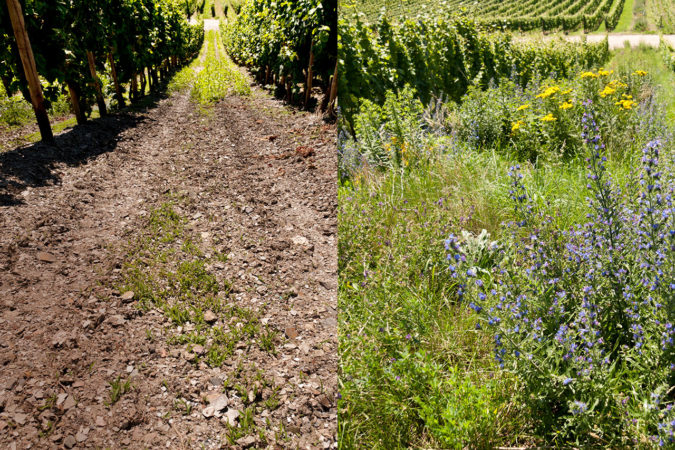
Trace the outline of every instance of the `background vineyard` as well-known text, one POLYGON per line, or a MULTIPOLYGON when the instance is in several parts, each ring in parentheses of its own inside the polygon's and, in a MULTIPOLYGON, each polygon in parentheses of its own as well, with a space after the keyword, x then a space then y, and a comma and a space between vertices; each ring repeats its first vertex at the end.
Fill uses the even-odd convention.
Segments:
POLYGON ((547 0, 543 1, 525 0, 512 0, 508 1, 488 0, 475 1, 465 0, 424 0, 419 2, 408 0, 397 1, 391 0, 345 0, 340 2, 341 14, 345 17, 352 17, 361 12, 369 22, 374 22, 382 14, 392 20, 412 18, 441 16, 461 10, 466 16, 476 20, 480 25, 490 29, 521 31, 543 30, 547 32, 560 31, 570 32, 577 31, 591 32, 596 31, 611 31, 617 28, 625 7, 627 10, 626 27, 641 32, 648 31, 670 33, 674 33, 675 4, 674 0, 592 0, 587 2, 580 0, 547 0), (635 20, 630 21, 634 11, 635 20))

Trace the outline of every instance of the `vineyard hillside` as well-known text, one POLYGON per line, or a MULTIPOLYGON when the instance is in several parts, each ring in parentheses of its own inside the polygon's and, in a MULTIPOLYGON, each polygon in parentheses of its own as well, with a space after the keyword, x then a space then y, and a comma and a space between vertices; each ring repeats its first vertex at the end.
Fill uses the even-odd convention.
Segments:
POLYGON ((441 17, 460 12, 464 16, 473 18, 486 29, 526 32, 536 31, 553 32, 588 32, 625 31, 675 33, 675 0, 566 0, 562 1, 552 0, 537 1, 533 0, 510 0, 506 1, 492 0, 425 0, 419 1, 403 0, 399 1, 387 0, 340 0, 341 17, 348 17, 363 13, 367 21, 373 22, 382 16, 398 21, 423 17, 441 17))

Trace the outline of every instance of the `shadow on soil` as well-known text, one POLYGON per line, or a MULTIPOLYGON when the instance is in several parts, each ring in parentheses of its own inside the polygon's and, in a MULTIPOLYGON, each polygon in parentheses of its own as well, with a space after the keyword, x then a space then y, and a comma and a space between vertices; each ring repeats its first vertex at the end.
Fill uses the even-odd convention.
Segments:
POLYGON ((142 98, 136 104, 104 117, 90 120, 57 135, 53 144, 36 143, 14 149, 0 154, 0 206, 11 206, 24 204, 20 193, 29 187, 33 188, 59 184, 61 180, 56 168, 58 164, 64 163, 70 166, 82 165, 104 153, 115 151, 120 134, 144 121, 147 117, 143 112, 157 106, 160 100, 167 97, 166 90, 162 88, 159 93, 142 98))

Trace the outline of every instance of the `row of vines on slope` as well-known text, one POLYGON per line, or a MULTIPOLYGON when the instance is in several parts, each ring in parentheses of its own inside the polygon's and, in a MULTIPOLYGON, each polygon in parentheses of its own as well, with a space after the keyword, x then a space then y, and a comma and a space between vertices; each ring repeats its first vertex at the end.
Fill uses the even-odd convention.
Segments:
POLYGON ((236 62, 252 69, 258 81, 267 84, 273 84, 286 95, 286 99, 291 102, 304 101, 305 107, 309 102, 314 81, 323 89, 324 97, 321 107, 325 109, 335 101, 336 85, 330 81, 337 78, 336 52, 337 44, 337 5, 335 1, 307 0, 278 2, 274 0, 250 0, 245 4, 234 22, 224 25, 222 31, 224 44, 227 51, 236 62))
POLYGON ((428 6, 427 12, 438 16, 438 11, 454 11, 464 8, 470 16, 485 27, 503 30, 514 30, 525 31, 534 30, 553 31, 557 30, 572 31, 581 28, 587 32, 595 31, 604 23, 607 30, 613 30, 617 25, 625 4, 625 0, 511 0, 507 1, 497 0, 450 0, 420 3, 408 1, 386 2, 367 0, 357 0, 354 4, 344 3, 348 15, 352 11, 362 12, 371 20, 381 14, 391 18, 410 15, 425 9, 419 7, 428 6))
POLYGON ((363 24, 358 18, 351 23, 339 21, 340 40, 338 44, 341 100, 340 104, 343 116, 349 123, 359 107, 362 97, 367 94, 369 101, 382 105, 388 91, 399 91, 408 84, 413 87, 421 101, 426 104, 434 97, 443 97, 458 102, 471 85, 487 86, 491 81, 509 77, 523 86, 537 76, 552 76, 567 77, 575 73, 577 68, 601 65, 609 59, 607 39, 597 44, 559 42, 540 44, 513 42, 510 35, 480 33, 477 23, 463 18, 408 21, 399 26, 392 25, 384 18, 372 25, 363 24))
MULTIPOLYGON (((202 24, 189 25, 185 15, 184 5, 178 0, 32 0, 21 0, 20 4, 37 71, 40 77, 46 103, 56 100, 61 90, 67 87, 78 123, 84 121, 95 98, 102 115, 106 113, 106 104, 98 74, 109 69, 115 88, 115 100, 120 107, 124 105, 125 84, 130 84, 129 97, 133 102, 144 92, 146 81, 154 88, 159 85, 159 79, 197 54, 203 42, 204 34, 202 24)), ((23 65, 8 8, 15 0, 9 0, 7 9, 0 7, 0 78, 8 95, 20 91, 27 100, 31 101, 27 77, 23 65)))

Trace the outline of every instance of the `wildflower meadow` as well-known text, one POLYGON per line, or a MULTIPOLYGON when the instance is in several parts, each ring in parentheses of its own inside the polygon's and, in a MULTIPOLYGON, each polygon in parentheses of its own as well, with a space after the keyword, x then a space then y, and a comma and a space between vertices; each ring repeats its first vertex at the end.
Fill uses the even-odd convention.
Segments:
POLYGON ((477 448, 546 446, 556 448, 646 448, 675 446, 675 388, 675 248, 673 115, 675 106, 675 73, 655 48, 628 48, 611 51, 605 60, 578 61, 563 73, 536 69, 525 80, 514 71, 472 79, 458 100, 426 86, 422 97, 413 83, 350 103, 352 117, 341 122, 339 141, 339 385, 340 389, 338 439, 343 448, 477 448))

